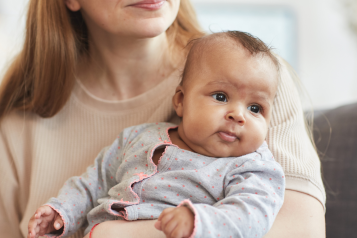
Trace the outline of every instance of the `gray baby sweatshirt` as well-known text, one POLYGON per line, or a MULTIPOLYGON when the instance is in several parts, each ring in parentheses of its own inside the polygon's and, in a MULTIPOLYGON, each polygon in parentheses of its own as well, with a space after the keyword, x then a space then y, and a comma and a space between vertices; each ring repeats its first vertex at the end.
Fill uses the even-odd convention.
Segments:
POLYGON ((60 190, 58 197, 50 199, 47 204, 57 211, 61 216, 64 222, 64 227, 61 234, 47 234, 47 236, 59 237, 72 235, 83 226, 87 234, 95 224, 110 220, 122 220, 157 219, 163 210, 170 207, 187 206, 194 214, 194 229, 191 237, 263 237, 271 227, 277 214, 283 203, 285 184, 284 174, 282 168, 274 159, 265 142, 258 150, 252 153, 238 157, 217 158, 205 156, 179 148, 170 141, 168 130, 178 126, 168 123, 152 123, 139 125, 124 129, 112 145, 103 149, 92 164, 83 175, 70 178, 60 190), (158 165, 153 164, 152 158, 155 149, 164 147, 165 150, 160 159, 158 165))

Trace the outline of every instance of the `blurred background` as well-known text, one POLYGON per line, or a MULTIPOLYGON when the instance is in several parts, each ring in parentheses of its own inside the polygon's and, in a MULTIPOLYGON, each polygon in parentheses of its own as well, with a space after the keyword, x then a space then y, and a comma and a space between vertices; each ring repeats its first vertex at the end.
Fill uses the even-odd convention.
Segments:
MULTIPOLYGON (((209 33, 225 30, 238 30, 248 32, 260 38, 291 64, 297 72, 310 98, 314 109, 325 109, 347 104, 357 102, 357 16, 357 0, 215 0, 191 0, 195 7, 200 22, 204 30, 209 33)), ((28 0, 0 0, 0 79, 14 56, 20 51, 23 40, 26 10, 28 0)))
MULTIPOLYGON (((314 109, 316 113, 313 132, 317 150, 321 160, 324 182, 327 195, 326 210, 326 220, 327 238, 348 237, 356 237, 357 209, 357 188, 354 183, 357 179, 357 81, 357 0, 192 0, 200 22, 204 30, 208 33, 229 30, 238 30, 248 32, 260 38, 291 64, 298 74, 310 100, 305 95, 303 102, 306 110, 314 109)), ((0 79, 16 54, 21 50, 24 34, 25 19, 28 0, 0 0, 0 79)))

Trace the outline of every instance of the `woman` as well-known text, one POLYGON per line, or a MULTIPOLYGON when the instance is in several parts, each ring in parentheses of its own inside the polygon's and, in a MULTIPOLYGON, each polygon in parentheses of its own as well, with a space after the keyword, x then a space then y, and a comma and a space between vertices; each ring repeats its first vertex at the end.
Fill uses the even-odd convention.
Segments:
MULTIPOLYGON (((68 177, 81 173, 92 162, 100 149, 109 144, 123 128, 144 122, 177 121, 171 105, 171 98, 178 82, 186 51, 184 47, 189 39, 201 36, 194 13, 188 0, 88 0, 30 0, 24 48, 6 74, 0 89, 0 155, 1 193, 0 220, 1 234, 6 237, 23 237, 27 231, 26 224, 36 208, 56 193, 68 177)), ((324 237, 324 192, 320 174, 318 158, 305 131, 301 105, 286 64, 282 61, 282 81, 279 88, 267 141, 277 160, 285 168, 287 188, 284 205, 267 237, 324 237)), ((163 233, 154 229, 154 221, 122 222, 116 221, 99 224, 92 237, 114 237, 119 234, 123 237, 164 237, 163 233)), ((81 232, 74 237, 83 237, 81 232)))

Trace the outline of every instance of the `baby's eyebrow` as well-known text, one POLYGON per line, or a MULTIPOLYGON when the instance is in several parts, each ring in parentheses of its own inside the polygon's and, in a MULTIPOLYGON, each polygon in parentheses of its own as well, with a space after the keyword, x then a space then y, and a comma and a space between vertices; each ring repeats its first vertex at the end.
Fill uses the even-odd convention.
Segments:
POLYGON ((211 81, 207 83, 206 86, 214 85, 218 85, 222 86, 221 85, 226 87, 229 86, 235 86, 233 87, 238 88, 237 85, 235 85, 229 82, 223 81, 211 81))
POLYGON ((270 102, 268 98, 265 94, 263 95, 257 94, 253 96, 259 100, 263 101, 268 104, 269 108, 271 106, 270 102))

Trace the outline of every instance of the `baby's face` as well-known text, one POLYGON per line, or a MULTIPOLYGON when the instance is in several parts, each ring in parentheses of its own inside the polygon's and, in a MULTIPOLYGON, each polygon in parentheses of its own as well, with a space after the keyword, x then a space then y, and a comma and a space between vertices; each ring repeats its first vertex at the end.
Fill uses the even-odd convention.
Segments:
MULTIPOLYGON (((239 156, 253 152, 264 142, 267 132, 278 81, 278 74, 276 68, 269 58, 260 56, 254 57, 241 47, 232 45, 232 47, 224 46, 218 46, 210 47, 209 52, 203 53, 195 63, 186 77, 183 85, 177 88, 182 91, 181 102, 176 108, 177 114, 183 118, 178 130, 180 139, 195 152, 212 157, 224 157, 239 156)), ((175 97, 180 97, 177 92, 175 97)))

